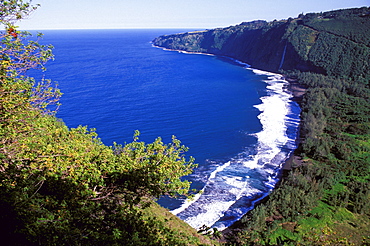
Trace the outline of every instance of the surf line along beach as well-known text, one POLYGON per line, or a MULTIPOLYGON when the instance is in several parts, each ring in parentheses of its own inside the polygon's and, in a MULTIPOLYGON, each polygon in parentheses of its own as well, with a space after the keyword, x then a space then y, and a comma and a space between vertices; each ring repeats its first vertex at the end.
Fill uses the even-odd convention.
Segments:
MULTIPOLYGON (((217 167, 208 176, 205 185, 193 199, 185 201, 181 206, 171 211, 174 214, 185 221, 197 230, 204 225, 224 230, 238 220, 249 211, 254 208, 255 204, 267 196, 278 182, 281 176, 282 167, 297 146, 298 130, 300 119, 300 109, 298 103, 292 99, 293 95, 289 88, 289 83, 282 75, 254 69, 242 62, 229 58, 236 64, 252 71, 261 78, 261 82, 266 83, 266 94, 260 98, 261 103, 255 106, 260 112, 258 118, 262 126, 262 131, 252 134, 258 139, 254 151, 240 154, 223 163, 218 163, 217 167)), ((175 51, 188 54, 196 54, 211 55, 213 54, 196 53, 165 49, 169 51, 175 51)))

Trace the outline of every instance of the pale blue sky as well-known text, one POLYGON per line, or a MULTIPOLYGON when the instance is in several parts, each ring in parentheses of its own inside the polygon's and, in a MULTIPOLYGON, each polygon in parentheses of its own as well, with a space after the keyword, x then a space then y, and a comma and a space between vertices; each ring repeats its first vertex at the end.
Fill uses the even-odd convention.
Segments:
POLYGON ((240 22, 261 19, 269 21, 276 19, 286 19, 290 17, 295 17, 302 13, 327 11, 344 8, 370 6, 370 0, 253 0, 138 0, 33 0, 33 4, 40 3, 42 6, 27 19, 17 24, 23 29, 34 29, 38 30, 51 29, 100 29, 123 28, 181 28, 204 29, 209 28, 224 27, 241 23, 240 22))

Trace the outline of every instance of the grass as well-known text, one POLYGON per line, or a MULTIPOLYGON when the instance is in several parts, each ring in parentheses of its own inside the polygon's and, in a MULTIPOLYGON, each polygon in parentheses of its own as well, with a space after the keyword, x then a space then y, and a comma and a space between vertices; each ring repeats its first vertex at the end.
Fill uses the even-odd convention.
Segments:
POLYGON ((196 230, 180 219, 171 213, 166 209, 153 202, 150 207, 146 208, 144 211, 144 217, 148 218, 152 218, 154 217, 157 222, 162 224, 163 227, 165 227, 165 231, 171 231, 179 239, 184 242, 188 242, 188 245, 220 245, 216 240, 212 240, 210 237, 199 234, 196 230))

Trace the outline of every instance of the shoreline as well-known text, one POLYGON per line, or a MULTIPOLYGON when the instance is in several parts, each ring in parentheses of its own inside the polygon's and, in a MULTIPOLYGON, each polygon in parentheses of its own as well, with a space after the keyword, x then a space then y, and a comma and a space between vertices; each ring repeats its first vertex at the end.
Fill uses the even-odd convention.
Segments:
MULTIPOLYGON (((294 167, 298 166, 303 165, 302 158, 298 155, 297 150, 301 140, 299 132, 296 140, 297 144, 297 148, 294 150, 292 152, 288 157, 282 164, 279 175, 280 177, 274 188, 274 189, 279 188, 282 182, 289 174, 294 167)), ((293 96, 291 100, 296 102, 300 105, 307 88, 299 83, 297 79, 289 78, 282 74, 285 80, 289 82, 287 89, 291 92, 293 96)), ((242 218, 236 221, 231 225, 222 231, 223 236, 227 235, 231 233, 235 230, 238 230, 242 224, 241 220, 246 217, 250 215, 256 207, 262 204, 266 204, 270 197, 269 194, 261 199, 256 201, 254 205, 253 209, 252 209, 242 216, 242 218)), ((298 130, 301 127, 299 126, 298 130)))
MULTIPOLYGON (((253 71, 254 70, 281 76, 283 80, 287 82, 285 89, 290 92, 292 96, 290 100, 300 104, 307 89, 306 87, 300 84, 297 79, 291 78, 285 75, 269 71, 261 70, 257 68, 250 67, 250 65, 244 62, 228 56, 199 52, 193 52, 174 49, 164 48, 166 47, 157 46, 152 43, 153 47, 168 51, 176 51, 180 53, 191 54, 196 54, 214 56, 218 56, 228 58, 237 62, 249 69, 253 71)), ((298 148, 300 140, 300 136, 299 131, 301 122, 298 126, 298 133, 296 139, 295 139, 297 147, 289 154, 286 160, 282 162, 279 172, 277 174, 279 178, 275 186, 272 190, 273 190, 279 187, 283 179, 287 176, 294 166, 293 163, 296 165, 301 165, 302 162, 300 157, 298 156, 296 152, 298 148)), ((246 213, 241 218, 222 230, 222 234, 225 235, 238 228, 238 226, 241 222, 241 220, 250 214, 255 208, 261 204, 265 204, 269 199, 269 194, 261 198, 253 201, 253 208, 246 213)))
POLYGON ((297 79, 286 77, 288 76, 283 75, 285 79, 289 84, 287 89, 291 92, 293 96, 292 100, 295 101, 300 104, 307 89, 307 87, 300 84, 297 79))

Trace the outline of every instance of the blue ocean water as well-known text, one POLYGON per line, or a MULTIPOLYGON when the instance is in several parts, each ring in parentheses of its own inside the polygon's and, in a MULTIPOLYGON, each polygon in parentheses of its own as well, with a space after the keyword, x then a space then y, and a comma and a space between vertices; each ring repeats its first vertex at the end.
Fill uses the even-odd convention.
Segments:
POLYGON ((254 203, 268 194, 277 182, 279 170, 283 162, 294 148, 300 113, 298 105, 290 100, 291 96, 285 89, 287 82, 278 75, 252 69, 244 64, 227 58, 198 54, 187 54, 155 48, 150 42, 157 36, 187 31, 188 30, 64 30, 44 31, 45 36, 42 42, 54 44, 55 60, 48 63, 45 77, 58 82, 59 87, 64 94, 61 100, 62 105, 57 115, 70 127, 86 125, 91 128, 96 128, 101 139, 106 144, 131 142, 135 130, 139 130, 143 141, 150 142, 161 136, 164 142, 170 142, 173 134, 190 148, 188 155, 194 156, 199 167, 187 178, 193 182, 193 188, 203 191, 191 201, 176 200, 163 198, 158 203, 168 208, 175 214, 195 228, 205 225, 223 229, 231 224, 252 208, 254 203))

